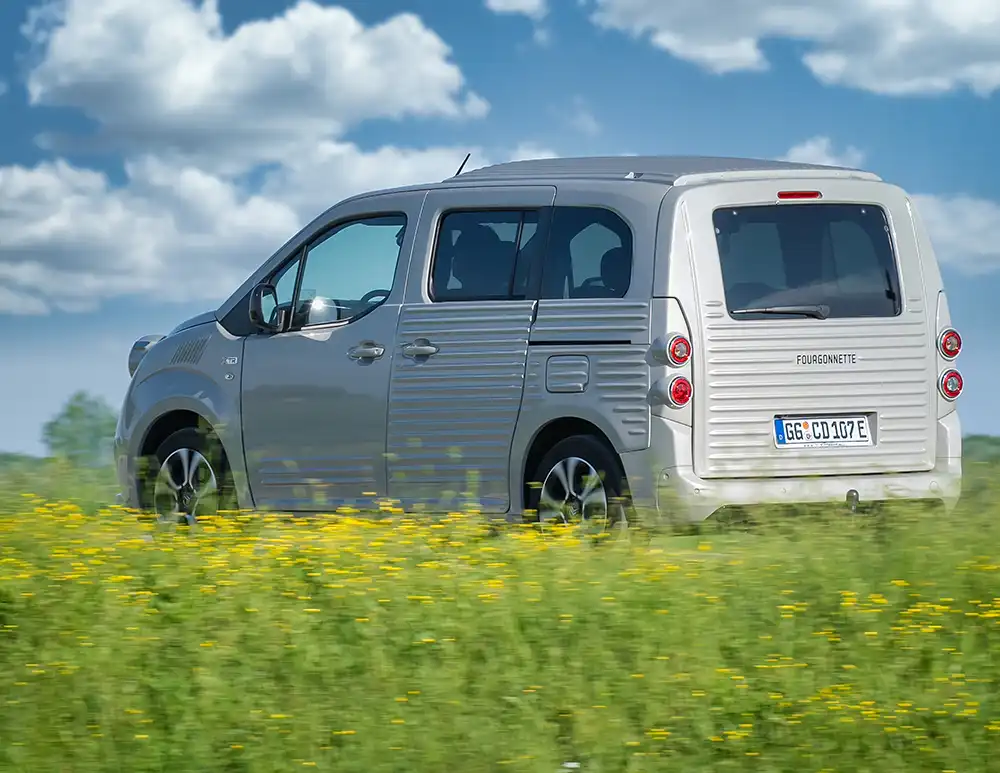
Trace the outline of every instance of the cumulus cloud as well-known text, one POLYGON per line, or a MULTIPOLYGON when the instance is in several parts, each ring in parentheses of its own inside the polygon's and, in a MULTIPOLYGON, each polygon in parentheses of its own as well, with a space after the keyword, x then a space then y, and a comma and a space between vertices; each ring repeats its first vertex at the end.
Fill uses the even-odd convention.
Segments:
MULTIPOLYGON (((440 180, 453 174, 469 150, 465 147, 409 149, 388 146, 367 152, 352 144, 331 141, 318 144, 309 155, 299 155, 264 175, 262 186, 252 188, 192 166, 178 166, 149 155, 126 164, 127 183, 116 188, 105 174, 57 161, 30 168, 13 166, 0 169, 0 311, 19 314, 90 310, 106 299, 127 294, 144 294, 159 301, 221 300, 257 266, 307 222, 340 199, 369 189, 440 180)), ((467 169, 492 162, 553 155, 544 148, 525 144, 493 155, 475 147, 467 169)))
MULTIPOLYGON (((364 149, 343 139, 344 132, 368 120, 412 118, 464 119, 485 116, 487 103, 467 87, 447 45, 414 14, 402 13, 366 27, 346 9, 300 0, 279 15, 225 30, 215 0, 161 0, 153 4, 134 0, 57 0, 32 10, 23 31, 34 47, 27 83, 31 103, 77 108, 97 123, 97 140, 123 156, 124 182, 114 183, 105 171, 76 166, 58 157, 31 167, 13 165, 0 168, 0 312, 24 315, 93 309, 107 299, 134 293, 161 301, 220 300, 304 224, 343 197, 366 190, 442 179, 453 174, 470 148, 454 147, 364 149)), ((550 152, 528 145, 505 149, 474 148, 468 167, 550 152)))
POLYGON ((833 143, 829 137, 823 136, 816 136, 794 146, 784 155, 783 160, 801 163, 857 168, 864 163, 864 153, 852 145, 839 152, 834 150, 833 143))
POLYGON ((820 81, 889 95, 932 94, 967 88, 984 97, 1000 88, 1000 2, 989 0, 731 0, 720 15, 720 4, 698 0, 592 0, 592 20, 600 26, 648 39, 656 46, 716 73, 764 70, 769 66, 761 45, 764 40, 780 38, 801 42, 807 47, 802 61, 820 81))
POLYGON ((997 240, 997 235, 1000 231, 1000 203, 965 195, 940 196, 920 194, 913 197, 915 205, 926 225, 939 261, 969 275, 979 275, 1000 271, 1000 244, 997 240))
POLYGON ((226 33, 215 0, 160 0, 156 3, 115 0, 56 0, 33 11, 22 31, 33 45, 35 62, 27 81, 30 103, 78 108, 100 125, 97 141, 121 151, 178 155, 207 167, 233 171, 263 162, 280 162, 316 142, 340 136, 365 120, 409 117, 455 119, 483 117, 489 104, 467 86, 447 44, 414 13, 401 13, 367 27, 347 9, 300 0, 272 19, 249 21, 226 33))
POLYGON ((42 315, 48 313, 48 308, 45 303, 36 297, 17 292, 4 285, 0 284, 0 314, 8 314, 18 316, 42 315))
POLYGON ((235 185, 196 168, 167 165, 150 156, 126 164, 127 184, 116 188, 102 172, 74 167, 62 160, 32 167, 0 167, 0 282, 37 305, 69 311, 90 310, 107 298, 140 292, 164 301, 209 297, 247 272, 241 263, 259 255, 263 245, 279 245, 293 233, 298 221, 294 211, 285 203, 242 191, 235 185))
POLYGON ((520 14, 536 20, 542 19, 548 13, 547 0, 485 0, 485 4, 487 8, 495 13, 506 14, 520 14))

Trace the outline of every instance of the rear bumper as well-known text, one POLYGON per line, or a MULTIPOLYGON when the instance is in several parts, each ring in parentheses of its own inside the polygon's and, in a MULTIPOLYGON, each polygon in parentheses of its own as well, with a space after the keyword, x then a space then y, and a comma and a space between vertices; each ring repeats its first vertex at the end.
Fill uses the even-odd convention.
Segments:
POLYGON ((953 412, 938 422, 936 463, 933 469, 924 472, 787 478, 706 479, 695 474, 691 457, 691 428, 656 416, 652 417, 651 447, 645 451, 622 455, 627 476, 640 484, 633 488, 637 504, 652 506, 661 517, 677 523, 695 523, 703 521, 724 508, 776 504, 846 503, 849 491, 857 491, 859 505, 896 500, 923 500, 941 502, 947 512, 953 511, 961 493, 962 470, 960 425, 957 412, 953 412))

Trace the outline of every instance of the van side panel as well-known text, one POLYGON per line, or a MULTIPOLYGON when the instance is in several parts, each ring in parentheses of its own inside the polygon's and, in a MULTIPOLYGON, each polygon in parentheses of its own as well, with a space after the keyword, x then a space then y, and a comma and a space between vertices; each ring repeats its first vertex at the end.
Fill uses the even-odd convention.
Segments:
POLYGON ((440 222, 451 209, 539 209, 551 206, 557 189, 548 185, 515 185, 454 189, 443 188, 428 192, 418 228, 395 338, 388 409, 387 460, 389 495, 407 507, 458 508, 469 491, 479 500, 483 513, 504 513, 510 509, 509 450, 518 422, 525 379, 529 329, 536 309, 534 300, 432 301, 429 291, 440 222), (406 349, 423 338, 439 350, 427 356, 406 356, 406 349))
POLYGON ((728 313, 713 216, 717 208, 775 204, 782 181, 724 182, 674 192, 664 200, 664 209, 673 208, 673 217, 662 216, 661 227, 669 221, 672 253, 654 280, 655 290, 678 299, 691 327, 694 365, 694 472, 702 478, 747 478, 927 471, 934 467, 937 430, 935 370, 932 326, 936 293, 928 297, 906 196, 898 187, 876 182, 820 179, 795 182, 794 189, 822 190, 822 206, 828 202, 875 204, 885 209, 898 264, 902 312, 894 317, 738 319, 728 313), (772 435, 775 416, 856 415, 863 412, 871 417, 872 447, 778 448, 772 435), (806 354, 845 353, 847 362, 812 364, 806 354))
MULTIPOLYGON (((619 453, 646 449, 649 445, 650 407, 647 398, 650 374, 647 360, 650 341, 650 296, 656 249, 657 220, 664 189, 660 186, 637 183, 623 186, 621 182, 581 183, 566 180, 558 185, 555 207, 594 207, 611 210, 631 229, 633 257, 631 279, 623 298, 540 298, 536 318, 529 337, 529 357, 519 432, 526 431, 531 438, 547 422, 564 417, 574 417, 591 421, 606 434, 619 453), (560 378, 560 369, 568 375, 560 378)), ((552 241, 544 261, 552 261, 552 241)), ((522 449, 514 448, 515 460, 522 449)))
POLYGON ((531 334, 532 346, 574 342, 599 345, 649 344, 649 301, 654 269, 653 257, 656 251, 657 221, 664 192, 663 187, 639 182, 624 186, 619 182, 595 182, 577 183, 565 181, 559 183, 555 203, 556 207, 596 207, 610 210, 622 218, 631 229, 633 240, 633 263, 631 280, 625 298, 606 299, 592 298, 564 299, 541 298, 531 334))

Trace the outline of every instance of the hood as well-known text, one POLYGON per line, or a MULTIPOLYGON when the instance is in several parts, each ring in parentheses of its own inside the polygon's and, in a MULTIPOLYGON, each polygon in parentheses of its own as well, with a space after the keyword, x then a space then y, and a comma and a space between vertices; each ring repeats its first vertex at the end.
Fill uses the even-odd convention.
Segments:
POLYGON ((168 335, 172 335, 181 331, 195 327, 207 323, 217 321, 216 313, 213 311, 207 311, 192 317, 181 323, 171 330, 168 335))

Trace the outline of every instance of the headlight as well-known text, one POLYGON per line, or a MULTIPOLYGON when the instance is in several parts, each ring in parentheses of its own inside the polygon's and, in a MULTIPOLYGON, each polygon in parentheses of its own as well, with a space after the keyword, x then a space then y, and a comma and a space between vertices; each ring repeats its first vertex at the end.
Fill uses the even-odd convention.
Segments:
POLYGON ((133 376, 145 354, 153 345, 165 337, 161 335, 147 335, 136 340, 133 344, 129 353, 128 360, 128 365, 130 377, 133 376))

